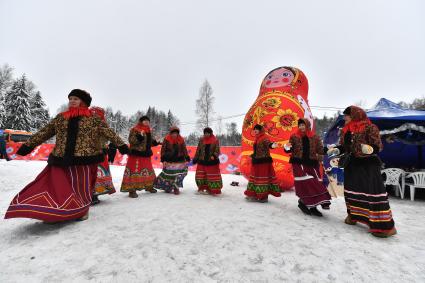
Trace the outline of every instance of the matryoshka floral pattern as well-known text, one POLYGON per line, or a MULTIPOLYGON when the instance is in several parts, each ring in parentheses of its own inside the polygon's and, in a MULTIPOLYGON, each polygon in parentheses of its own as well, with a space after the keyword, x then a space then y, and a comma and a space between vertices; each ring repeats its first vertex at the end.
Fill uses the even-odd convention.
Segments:
POLYGON ((289 163, 289 155, 283 151, 282 146, 289 141, 289 137, 296 131, 299 118, 303 118, 306 112, 308 105, 308 83, 307 79, 301 70, 291 67, 280 67, 269 72, 261 83, 260 92, 257 98, 247 113, 243 122, 242 137, 241 171, 245 176, 249 176, 250 170, 250 156, 255 138, 253 127, 257 124, 263 125, 267 137, 273 142, 277 143, 279 147, 271 150, 271 155, 273 159, 273 164, 277 177, 281 189, 290 189, 293 185, 292 167, 289 163), (307 105, 301 105, 299 97, 301 99, 307 105))

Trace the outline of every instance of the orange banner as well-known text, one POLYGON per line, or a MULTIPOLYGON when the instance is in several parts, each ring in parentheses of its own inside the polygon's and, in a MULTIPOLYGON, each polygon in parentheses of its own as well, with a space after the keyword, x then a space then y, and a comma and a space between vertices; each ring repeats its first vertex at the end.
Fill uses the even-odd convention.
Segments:
MULTIPOLYGON (((239 172, 239 167, 241 155, 241 146, 221 146, 220 165, 221 171, 223 174, 227 174, 239 172)), ((17 149, 20 147, 21 143, 16 143, 12 142, 7 144, 7 153, 11 159, 20 160, 31 160, 46 161, 48 157, 54 146, 54 144, 43 144, 35 148, 33 152, 32 152, 26 156, 20 156, 16 154, 17 149)), ((152 163, 154 168, 162 168, 160 160, 160 156, 161 146, 153 147, 152 163)), ((129 158, 125 155, 121 155, 118 151, 116 157, 114 161, 114 165, 126 166, 127 158, 129 158)), ((193 158, 196 150, 196 146, 188 146, 189 155, 193 158)), ((195 170, 197 166, 190 166, 190 170, 195 170)))

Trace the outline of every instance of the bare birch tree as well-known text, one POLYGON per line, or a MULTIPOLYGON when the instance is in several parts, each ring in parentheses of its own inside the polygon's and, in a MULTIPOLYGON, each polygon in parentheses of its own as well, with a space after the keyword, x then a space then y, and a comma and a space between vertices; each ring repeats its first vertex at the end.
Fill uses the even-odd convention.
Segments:
POLYGON ((196 113, 198 117, 197 124, 198 129, 201 130, 206 127, 210 127, 214 115, 213 104, 214 103, 213 90, 207 79, 205 80, 200 89, 198 98, 196 101, 196 113))

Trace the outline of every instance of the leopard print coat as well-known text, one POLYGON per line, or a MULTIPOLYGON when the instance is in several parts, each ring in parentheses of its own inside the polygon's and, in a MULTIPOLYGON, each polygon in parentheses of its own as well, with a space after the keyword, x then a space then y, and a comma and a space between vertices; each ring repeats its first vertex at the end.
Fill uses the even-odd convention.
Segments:
POLYGON ((155 140, 152 140, 152 134, 150 133, 144 133, 143 136, 140 132, 133 128, 130 132, 129 136, 130 150, 130 155, 132 155, 144 157, 151 157, 153 154, 151 147, 161 144, 155 140))
POLYGON ((86 117, 84 116, 67 119, 60 113, 50 122, 31 137, 23 146, 32 149, 56 135, 56 143, 48 159, 48 164, 61 166, 80 165, 92 164, 102 162, 104 158, 103 149, 108 139, 119 147, 126 145, 123 141, 106 123, 96 116, 92 116, 86 117))

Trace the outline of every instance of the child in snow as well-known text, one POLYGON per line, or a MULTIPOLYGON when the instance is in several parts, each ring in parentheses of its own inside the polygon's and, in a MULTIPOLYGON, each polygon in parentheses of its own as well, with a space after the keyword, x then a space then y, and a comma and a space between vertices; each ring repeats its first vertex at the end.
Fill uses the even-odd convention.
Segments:
POLYGON ((157 191, 153 187, 156 176, 152 165, 151 158, 153 154, 152 147, 160 144, 161 143, 152 138, 152 132, 150 126, 150 119, 146 116, 144 116, 139 119, 139 123, 132 128, 129 135, 130 151, 121 187, 121 192, 128 192, 130 198, 137 198, 138 196, 137 191, 145 190, 151 193, 156 193, 157 191))
POLYGON ((163 190, 167 193, 173 192, 177 195, 180 193, 179 188, 183 188, 183 181, 188 172, 188 163, 190 160, 184 139, 181 137, 179 128, 175 127, 171 127, 169 134, 165 138, 161 150, 161 161, 163 164, 163 169, 162 171, 156 180, 154 187, 163 190))
POLYGON ((298 202, 298 206, 304 214, 319 216, 321 218, 322 214, 317 208, 317 206, 321 205, 323 209, 329 209, 331 197, 328 191, 322 181, 319 170, 320 162, 323 158, 323 145, 321 140, 311 129, 310 122, 306 119, 299 119, 298 124, 298 131, 290 137, 289 144, 285 144, 285 152, 291 153, 290 163, 292 164, 295 186, 295 190, 296 194, 299 198, 298 202))
POLYGON ((208 127, 203 130, 204 135, 199 141, 195 156, 193 160, 193 164, 197 164, 197 168, 195 177, 198 188, 198 193, 203 193, 215 195, 216 194, 221 194, 221 190, 223 185, 220 170, 220 163, 219 159, 220 151, 220 147, 219 142, 216 137, 215 137, 211 128, 208 127))
POLYGON ((96 180, 97 165, 104 160, 101 141, 98 137, 103 136, 117 144, 120 152, 124 154, 128 153, 128 148, 116 133, 103 121, 89 110, 92 98, 88 92, 78 89, 73 89, 68 96, 70 109, 58 115, 20 147, 17 154, 25 156, 30 153, 34 148, 52 137, 56 135, 56 144, 48 159, 48 164, 35 180, 28 185, 14 197, 6 213, 5 218, 32 218, 42 220, 46 222, 57 222, 76 219, 87 220, 93 191, 96 180))
POLYGON ((278 185, 273 165, 273 161, 270 153, 270 149, 276 148, 277 144, 270 141, 265 134, 264 127, 258 124, 254 126, 255 140, 253 147, 253 153, 251 156, 252 160, 251 173, 246 191, 244 193, 248 201, 268 202, 268 195, 270 194, 276 197, 281 197, 281 191, 278 185))

